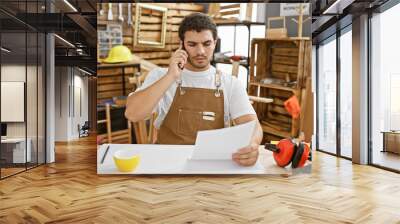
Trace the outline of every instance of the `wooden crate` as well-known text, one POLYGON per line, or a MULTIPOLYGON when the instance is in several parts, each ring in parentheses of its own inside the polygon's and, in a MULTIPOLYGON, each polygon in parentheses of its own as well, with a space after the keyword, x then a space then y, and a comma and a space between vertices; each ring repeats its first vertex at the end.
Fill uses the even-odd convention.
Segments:
MULTIPOLYGON (((256 111, 264 132, 265 141, 276 140, 289 137, 299 137, 300 123, 306 125, 299 121, 305 118, 303 113, 299 119, 292 119, 292 117, 286 110, 283 103, 289 98, 294 95, 298 98, 302 110, 306 110, 302 106, 302 101, 306 101, 302 95, 304 96, 306 87, 311 88, 306 82, 307 78, 311 76, 311 41, 304 38, 302 39, 271 39, 257 38, 252 40, 251 49, 249 86, 248 91, 249 95, 257 95, 264 97, 272 98, 273 102, 269 104, 261 103, 254 103, 253 105, 256 111), (274 82, 263 82, 267 79, 274 82)), ((311 135, 306 137, 311 140, 311 135)))

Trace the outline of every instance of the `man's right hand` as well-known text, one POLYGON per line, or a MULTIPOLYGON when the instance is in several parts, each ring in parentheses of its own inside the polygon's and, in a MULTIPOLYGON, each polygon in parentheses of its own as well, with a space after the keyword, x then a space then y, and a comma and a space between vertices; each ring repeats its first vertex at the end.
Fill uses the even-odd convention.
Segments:
POLYGON ((174 53, 171 58, 167 74, 172 76, 175 80, 178 80, 179 79, 184 65, 186 64, 188 55, 186 51, 182 49, 182 45, 183 43, 181 42, 179 47, 174 53))

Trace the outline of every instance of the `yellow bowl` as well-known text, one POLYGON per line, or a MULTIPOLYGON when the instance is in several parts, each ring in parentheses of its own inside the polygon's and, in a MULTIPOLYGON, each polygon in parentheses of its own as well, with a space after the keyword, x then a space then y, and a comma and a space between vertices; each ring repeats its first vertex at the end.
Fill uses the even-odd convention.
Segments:
POLYGON ((130 172, 134 170, 138 165, 140 160, 140 157, 137 152, 126 150, 120 150, 116 152, 115 151, 113 158, 117 168, 118 168, 119 171, 124 172, 130 172))

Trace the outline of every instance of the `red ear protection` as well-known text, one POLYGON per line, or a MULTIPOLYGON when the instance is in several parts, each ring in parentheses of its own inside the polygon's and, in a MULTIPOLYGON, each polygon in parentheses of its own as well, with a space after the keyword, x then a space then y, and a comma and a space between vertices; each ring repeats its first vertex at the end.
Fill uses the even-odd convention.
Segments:
POLYGON ((291 139, 283 139, 278 142, 278 144, 276 145, 268 143, 265 145, 265 149, 273 151, 273 155, 274 159, 278 166, 285 167, 291 163, 292 168, 303 167, 309 157, 310 153, 310 149, 308 145, 301 141, 297 146, 291 139))

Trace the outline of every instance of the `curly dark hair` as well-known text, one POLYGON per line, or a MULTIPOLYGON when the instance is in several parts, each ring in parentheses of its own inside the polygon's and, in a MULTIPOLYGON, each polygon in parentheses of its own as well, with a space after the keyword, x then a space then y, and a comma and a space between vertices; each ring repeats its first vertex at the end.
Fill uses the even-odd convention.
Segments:
POLYGON ((185 16, 181 23, 179 27, 178 34, 179 32, 179 37, 183 42, 185 32, 189 31, 193 31, 200 32, 204 30, 209 30, 213 33, 212 34, 215 41, 217 38, 217 29, 216 25, 210 17, 205 14, 201 13, 192 13, 191 15, 185 16))

